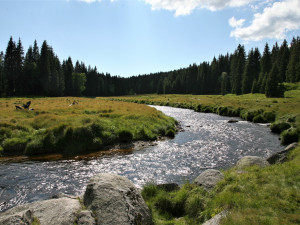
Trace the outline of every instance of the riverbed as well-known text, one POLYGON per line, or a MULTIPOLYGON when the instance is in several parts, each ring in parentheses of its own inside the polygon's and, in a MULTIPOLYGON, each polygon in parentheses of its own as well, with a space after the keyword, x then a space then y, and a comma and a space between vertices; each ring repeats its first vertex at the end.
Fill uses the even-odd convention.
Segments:
POLYGON ((284 147, 280 145, 279 136, 271 133, 269 127, 265 125, 252 123, 236 118, 225 117, 212 114, 197 113, 191 110, 174 108, 162 106, 152 106, 179 121, 182 129, 173 139, 161 140, 140 149, 118 149, 108 152, 99 152, 84 156, 66 159, 53 156, 47 158, 33 159, 8 160, 0 162, 0 212, 14 206, 29 202, 47 199, 58 193, 63 193, 73 195, 79 195, 84 192, 87 183, 92 176, 98 173, 115 173, 128 178, 138 187, 142 187, 146 182, 165 183, 173 182, 181 184, 194 179, 203 171, 210 168, 223 169, 231 167, 242 157, 246 155, 253 155, 265 158, 276 152, 281 151, 284 147), (239 120, 237 123, 227 123, 231 119, 239 120))

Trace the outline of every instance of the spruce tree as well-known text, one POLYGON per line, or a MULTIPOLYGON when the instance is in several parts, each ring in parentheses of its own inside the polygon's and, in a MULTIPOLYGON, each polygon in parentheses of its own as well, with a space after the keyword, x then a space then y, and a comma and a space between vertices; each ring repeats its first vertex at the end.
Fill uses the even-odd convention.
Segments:
POLYGON ((16 82, 17 84, 16 77, 16 69, 15 65, 16 59, 15 60, 16 53, 15 55, 16 49, 16 45, 11 36, 6 49, 4 61, 3 75, 5 80, 7 80, 7 84, 6 95, 8 96, 12 96, 16 95, 16 87, 17 89, 16 82))
POLYGON ((281 46, 280 46, 278 58, 278 66, 279 68, 278 81, 281 83, 286 81, 286 72, 289 61, 290 53, 288 45, 286 40, 284 40, 281 46))
POLYGON ((260 53, 258 49, 256 48, 255 50, 251 49, 248 55, 248 56, 245 68, 243 75, 242 86, 242 93, 245 94, 249 93, 251 92, 254 79, 257 79, 260 71, 260 53))
POLYGON ((65 87, 65 91, 64 95, 67 96, 71 96, 73 91, 73 86, 72 75, 74 71, 74 69, 71 57, 69 57, 68 60, 63 63, 63 69, 64 79, 65 87))
POLYGON ((259 76, 258 82, 259 92, 261 93, 265 93, 266 80, 269 73, 272 67, 272 63, 271 54, 269 48, 268 43, 266 43, 260 65, 261 65, 261 70, 259 76))
POLYGON ((4 55, 2 51, 0 53, 0 97, 5 96, 6 92, 6 80, 4 78, 4 55))
POLYGON ((277 77, 279 73, 279 70, 277 65, 278 64, 274 63, 272 69, 268 75, 268 77, 266 83, 266 87, 265 91, 266 97, 282 97, 284 93, 284 92, 281 85, 278 84, 278 80, 277 77))
POLYGON ((15 69, 16 75, 15 73, 16 81, 16 93, 19 95, 24 95, 24 89, 27 84, 28 81, 24 79, 23 73, 24 59, 24 50, 20 38, 19 40, 16 48, 15 55, 15 69))
POLYGON ((294 38, 291 44, 290 53, 290 60, 288 65, 287 68, 286 76, 287 82, 296 82, 300 81, 300 53, 299 55, 300 49, 300 38, 298 37, 296 38, 294 38))
POLYGON ((229 93, 229 87, 230 89, 229 84, 230 83, 229 78, 227 72, 223 72, 221 76, 221 94, 223 95, 227 95, 225 94, 229 93))
POLYGON ((45 40, 42 45, 41 50, 39 64, 39 76, 41 84, 42 90, 42 95, 44 95, 48 96, 50 92, 51 88, 50 83, 51 79, 50 62, 49 47, 46 41, 47 40, 45 40))
POLYGON ((232 87, 232 93, 239 95, 242 94, 242 77, 245 66, 245 51, 244 46, 240 45, 239 45, 233 56, 231 63, 231 69, 232 87))

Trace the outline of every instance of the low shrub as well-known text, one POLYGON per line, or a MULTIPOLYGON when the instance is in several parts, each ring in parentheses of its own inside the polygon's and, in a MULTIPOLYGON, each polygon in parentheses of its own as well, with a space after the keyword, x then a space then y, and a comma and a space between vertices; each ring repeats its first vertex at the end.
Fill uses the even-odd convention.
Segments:
POLYGON ((297 129, 293 128, 290 128, 290 129, 283 131, 280 136, 281 136, 281 142, 283 145, 287 145, 294 142, 298 142, 299 138, 299 135, 297 129))
POLYGON ((257 123, 264 123, 268 122, 264 117, 264 116, 260 114, 256 116, 255 116, 252 121, 252 122, 257 123))
POLYGON ((270 127, 271 131, 274 133, 280 134, 281 133, 285 130, 289 129, 292 126, 289 123, 285 122, 274 122, 276 123, 272 123, 270 127))
POLYGON ((118 132, 118 136, 120 141, 124 142, 128 142, 132 141, 133 137, 133 134, 128 130, 122 130, 118 132))
POLYGON ((3 153, 6 155, 19 155, 24 153, 25 148, 28 141, 28 139, 23 138, 19 138, 15 137, 14 138, 10 138, 5 140, 3 143, 3 149, 4 149, 3 153))
POLYGON ((263 115, 264 119, 268 122, 274 122, 276 118, 276 116, 275 112, 264 112, 263 115))
POLYGON ((175 136, 176 133, 174 129, 168 129, 166 133, 166 136, 174 138, 172 137, 176 137, 175 136))

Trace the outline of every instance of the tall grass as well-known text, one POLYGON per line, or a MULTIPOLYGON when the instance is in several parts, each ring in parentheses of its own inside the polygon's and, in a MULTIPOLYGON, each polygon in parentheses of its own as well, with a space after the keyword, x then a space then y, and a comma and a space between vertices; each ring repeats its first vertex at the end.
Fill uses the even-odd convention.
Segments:
POLYGON ((126 142, 138 140, 154 140, 159 136, 165 135, 170 129, 175 130, 175 120, 164 115, 155 109, 147 106, 129 103, 108 101, 100 98, 93 99, 87 98, 37 98, 33 99, 11 98, 6 99, 0 99, 0 134, 0 149, 3 154, 8 155, 25 154, 29 155, 38 154, 59 152, 66 153, 72 153, 83 152, 91 150, 99 150, 105 145, 120 142, 126 142), (29 100, 33 101, 31 106, 35 109, 31 111, 25 110, 17 110, 14 106, 19 105, 29 100), (79 103, 74 105, 70 104, 75 100, 79 103))
POLYGON ((162 105, 183 108, 192 109, 198 112, 210 113, 214 113, 225 116, 231 116, 240 117, 245 120, 258 123, 274 123, 278 125, 276 129, 274 124, 272 130, 277 133, 282 133, 283 144, 287 144, 295 140, 295 136, 300 137, 300 83, 294 84, 290 84, 286 83, 285 86, 287 90, 284 98, 267 98, 262 94, 254 94, 238 95, 229 94, 224 96, 218 95, 156 95, 158 94, 135 96, 115 97, 110 99, 117 101, 133 102, 138 103, 145 104, 162 105), (286 135, 291 136, 292 133, 285 131, 291 127, 293 128, 293 138, 286 137, 286 135))

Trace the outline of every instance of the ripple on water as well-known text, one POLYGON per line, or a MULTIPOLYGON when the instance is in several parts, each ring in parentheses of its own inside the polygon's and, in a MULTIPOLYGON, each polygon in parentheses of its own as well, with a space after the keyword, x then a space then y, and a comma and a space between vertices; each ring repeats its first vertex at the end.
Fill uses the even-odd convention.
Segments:
POLYGON ((92 176, 98 173, 115 173, 127 177, 139 187, 143 186, 147 182, 163 183, 168 182, 184 183, 193 179, 206 169, 211 168, 227 168, 235 164, 238 159, 245 155, 254 155, 266 157, 273 153, 283 149, 278 140, 278 136, 272 134, 267 127, 243 121, 236 123, 226 123, 232 118, 209 114, 197 113, 190 110, 156 106, 154 107, 179 121, 185 130, 178 133, 174 139, 163 141, 158 141, 156 146, 152 146, 131 153, 103 154, 89 158, 82 157, 81 160, 61 160, 45 162, 33 161, 28 161, 17 163, 0 163, 0 211, 23 203, 46 199, 58 193, 77 195, 83 192, 87 183, 92 176))

